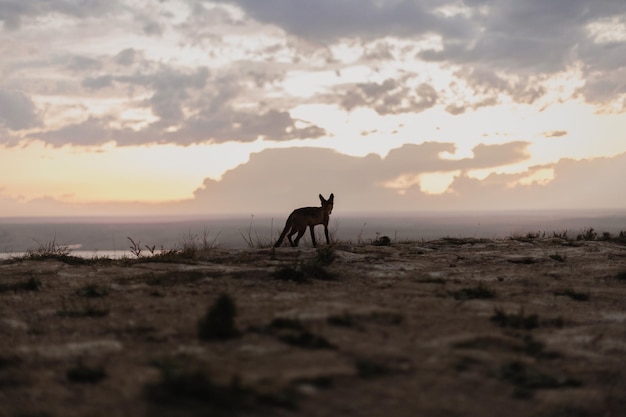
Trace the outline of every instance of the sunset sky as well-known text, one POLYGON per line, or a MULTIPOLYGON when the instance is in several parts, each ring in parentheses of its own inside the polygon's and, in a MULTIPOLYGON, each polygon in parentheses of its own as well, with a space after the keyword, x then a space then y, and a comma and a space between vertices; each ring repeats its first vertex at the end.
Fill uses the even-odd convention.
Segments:
POLYGON ((319 203, 317 195, 335 193, 336 210, 359 211, 480 210, 503 209, 626 209, 626 2, 622 0, 206 0, 0 0, 0 217, 149 214, 270 213, 319 203))

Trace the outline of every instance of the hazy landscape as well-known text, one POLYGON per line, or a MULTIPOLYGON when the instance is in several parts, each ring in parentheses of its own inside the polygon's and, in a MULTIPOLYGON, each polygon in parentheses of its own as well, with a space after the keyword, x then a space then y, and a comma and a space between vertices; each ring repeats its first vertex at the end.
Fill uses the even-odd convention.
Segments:
MULTIPOLYGON (((252 215, 197 217, 58 218, 10 218, 0 219, 0 257, 8 257, 53 241, 60 245, 70 247, 74 255, 91 257, 97 254, 109 256, 121 256, 129 254, 129 237, 143 245, 154 246, 158 249, 175 249, 187 240, 208 240, 214 246, 237 249, 253 246, 267 246, 276 240, 282 229, 288 213, 273 215, 252 215)), ((572 211, 469 212, 348 214, 344 215, 337 211, 331 217, 329 228, 334 240, 358 243, 367 243, 384 234, 396 242, 430 240, 446 237, 501 238, 537 233, 567 232, 574 237, 593 227, 598 232, 618 233, 626 228, 626 212, 614 210, 572 211)), ((307 232, 303 242, 310 245, 307 232)))

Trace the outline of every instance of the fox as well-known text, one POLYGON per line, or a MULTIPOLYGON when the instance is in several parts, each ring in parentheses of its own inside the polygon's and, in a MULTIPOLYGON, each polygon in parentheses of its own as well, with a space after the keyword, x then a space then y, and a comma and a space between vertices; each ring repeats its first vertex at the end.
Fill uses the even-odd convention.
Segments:
POLYGON ((324 226, 324 231, 327 245, 330 243, 329 238, 328 227, 329 217, 333 209, 334 203, 334 195, 332 192, 327 200, 319 193, 319 198, 321 202, 321 207, 304 207, 294 210, 289 216, 282 232, 274 247, 280 247, 285 237, 287 237, 292 247, 297 247, 300 240, 309 226, 313 247, 316 247, 316 242, 314 230, 314 226, 321 224, 324 226), (295 240, 292 240, 292 236, 297 233, 295 240))

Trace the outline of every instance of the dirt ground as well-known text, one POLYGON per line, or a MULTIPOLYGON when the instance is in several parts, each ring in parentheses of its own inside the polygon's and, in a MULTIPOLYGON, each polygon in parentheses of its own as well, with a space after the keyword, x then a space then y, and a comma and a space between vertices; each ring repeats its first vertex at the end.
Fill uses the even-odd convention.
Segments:
POLYGON ((604 241, 574 241, 557 238, 531 237, 501 240, 450 239, 383 246, 338 244, 329 249, 297 248, 230 250, 217 248, 194 254, 193 259, 178 257, 135 260, 80 260, 73 257, 6 261, 0 264, 0 417, 9 416, 387 416, 626 416, 626 245, 604 241))

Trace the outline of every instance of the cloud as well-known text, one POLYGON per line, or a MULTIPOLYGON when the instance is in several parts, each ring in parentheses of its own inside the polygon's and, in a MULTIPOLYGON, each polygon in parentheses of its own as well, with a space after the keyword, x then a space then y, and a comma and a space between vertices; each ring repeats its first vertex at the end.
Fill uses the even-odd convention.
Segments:
MULTIPOLYGON (((525 143, 518 142, 504 145, 480 145, 474 149, 474 157, 460 160, 447 160, 440 157, 441 152, 453 152, 455 148, 452 144, 431 142, 418 145, 405 145, 391 151, 385 159, 373 154, 363 157, 352 157, 328 149, 304 148, 269 149, 251 156, 249 162, 225 173, 221 181, 206 179, 202 188, 196 191, 194 203, 209 206, 216 212, 233 211, 240 212, 269 212, 276 209, 277 201, 296 204, 310 197, 311 192, 326 194, 332 192, 341 197, 344 210, 385 211, 420 209, 414 197, 405 199, 392 189, 382 185, 404 175, 416 176, 428 172, 448 172, 502 166, 525 159, 525 143)), ((427 199, 427 194, 419 193, 417 200, 427 199)))
POLYGON ((277 25, 290 33, 308 40, 321 43, 332 42, 345 37, 357 37, 368 39, 388 36, 411 37, 431 32, 442 33, 455 38, 465 36, 469 29, 466 20, 455 17, 446 17, 433 12, 433 7, 444 5, 444 1, 419 2, 410 0, 379 1, 375 0, 319 0, 315 2, 304 0, 268 0, 261 2, 253 0, 222 0, 218 3, 230 3, 240 7, 253 18, 262 22, 277 25))
POLYGON ((373 109, 380 115, 407 113, 418 113, 434 106, 438 98, 438 94, 430 84, 423 83, 414 88, 409 85, 407 77, 399 79, 388 79, 381 83, 359 83, 343 86, 338 88, 339 93, 331 98, 331 101, 340 97, 340 106, 349 112, 357 107, 368 107, 373 109))
POLYGON ((529 171, 515 174, 492 174, 483 180, 471 178, 464 172, 472 169, 510 163, 523 158, 523 145, 518 143, 502 147, 482 145, 474 150, 475 157, 456 161, 444 160, 439 157, 439 152, 454 146, 447 144, 427 143, 420 145, 406 145, 393 151, 385 159, 372 154, 363 158, 347 156, 330 150, 311 148, 295 148, 267 150, 252 156, 249 162, 226 173, 221 181, 206 179, 202 188, 195 191, 195 199, 180 204, 191 211, 195 208, 204 207, 211 212, 249 214, 276 212, 284 207, 294 207, 308 201, 314 202, 317 194, 335 192, 337 212, 370 211, 488 210, 625 208, 626 195, 619 183, 626 173, 626 154, 613 157, 577 161, 566 159, 548 167, 533 167, 529 171), (417 184, 399 193, 394 189, 383 187, 384 179, 407 173, 444 172, 449 170, 462 170, 455 177, 447 192, 440 195, 430 195, 422 192, 417 184), (554 179, 546 183, 533 182, 528 184, 521 180, 545 168, 553 168, 555 175, 554 179))
POLYGON ((18 130, 30 128, 38 126, 40 122, 38 113, 34 104, 30 98, 21 91, 10 89, 0 87, 0 126, 4 126, 12 130, 18 130))
POLYGON ((13 30, 20 29, 23 19, 34 19, 49 15, 56 14, 83 18, 93 16, 102 16, 108 13, 114 12, 119 6, 117 0, 86 0, 82 1, 62 0, 40 1, 4 0, 0 4, 0 22, 3 22, 6 29, 13 30))
POLYGON ((544 132, 543 135, 544 137, 549 138, 553 138, 562 137, 568 135, 568 132, 559 130, 560 131, 556 131, 544 132))

